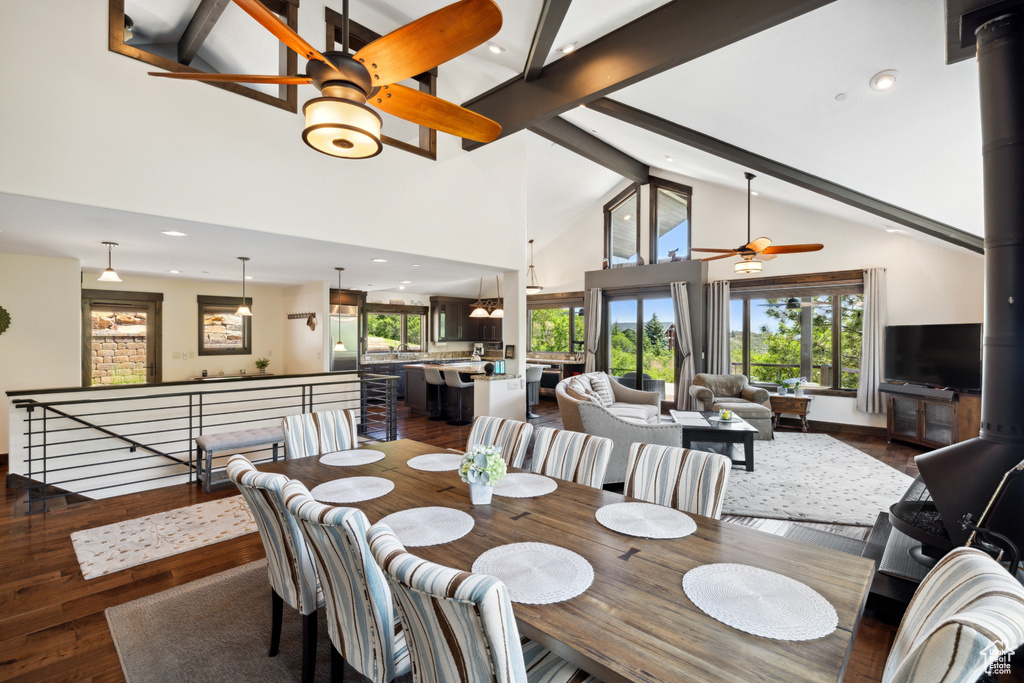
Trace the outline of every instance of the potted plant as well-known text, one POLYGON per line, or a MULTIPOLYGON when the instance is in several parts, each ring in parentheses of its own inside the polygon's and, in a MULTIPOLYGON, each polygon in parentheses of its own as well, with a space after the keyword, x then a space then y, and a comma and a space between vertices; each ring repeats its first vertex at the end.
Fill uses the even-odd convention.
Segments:
POLYGON ((260 374, 265 374, 266 370, 270 363, 270 360, 266 358, 260 358, 255 361, 255 365, 258 370, 260 374))
POLYGON ((808 383, 806 377, 798 377, 796 378, 790 378, 782 381, 787 385, 793 389, 796 396, 801 397, 805 394, 801 385, 808 383))
POLYGON ((460 462, 459 471, 460 478, 469 484, 471 502, 475 505, 490 504, 494 484, 506 476, 507 471, 505 462, 501 455, 500 450, 492 446, 481 446, 477 445, 467 451, 460 462))

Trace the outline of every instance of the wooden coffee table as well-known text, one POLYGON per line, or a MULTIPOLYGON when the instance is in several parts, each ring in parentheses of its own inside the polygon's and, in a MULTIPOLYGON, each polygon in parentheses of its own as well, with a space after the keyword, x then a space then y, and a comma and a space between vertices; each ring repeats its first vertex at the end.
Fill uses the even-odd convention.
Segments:
POLYGON ((791 414, 800 417, 802 425, 802 431, 807 432, 808 430, 807 414, 812 396, 805 395, 803 396, 770 394, 769 398, 773 415, 772 423, 773 429, 778 427, 778 420, 781 414, 791 414))
POLYGON ((706 442, 732 444, 743 444, 744 450, 744 461, 739 464, 744 464, 747 471, 754 471, 754 449, 753 442, 758 430, 741 418, 734 416, 733 421, 723 422, 717 420, 718 413, 713 411, 701 411, 700 415, 704 418, 706 425, 695 425, 688 422, 684 422, 675 416, 681 411, 670 411, 676 421, 683 424, 682 444, 684 448, 691 448, 692 442, 706 442))

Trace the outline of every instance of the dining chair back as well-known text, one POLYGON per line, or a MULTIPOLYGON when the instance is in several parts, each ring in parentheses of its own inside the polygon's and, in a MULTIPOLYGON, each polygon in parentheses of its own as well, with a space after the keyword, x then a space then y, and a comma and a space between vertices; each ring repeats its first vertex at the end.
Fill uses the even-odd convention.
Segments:
POLYGON ((613 447, 613 442, 609 439, 578 432, 545 427, 537 430, 537 435, 534 445, 532 463, 533 472, 598 488, 602 488, 606 471, 613 447))
POLYGON ((339 655, 361 673, 375 683, 387 683, 410 670, 405 633, 393 610, 392 594, 382 572, 371 556, 366 540, 369 523, 365 514, 358 509, 325 505, 314 500, 305 485, 296 480, 290 480, 284 487, 283 492, 288 511, 293 515, 312 552, 313 561, 320 579, 327 611, 329 635, 334 649, 332 656, 332 677, 340 672, 339 655))
MULTIPOLYGON (((975 548, 959 547, 941 558, 917 588, 899 627, 882 676, 882 683, 914 683, 940 680, 946 683, 974 683, 996 659, 1021 647, 1024 642, 1024 588, 997 562, 985 553, 975 548)), ((1015 660, 1010 666, 1020 666, 1015 660)))
POLYGON ((623 494, 650 502, 675 508, 684 512, 720 519, 732 461, 724 455, 676 447, 633 443, 630 448, 623 494))
POLYGON ((235 455, 230 458, 226 468, 228 477, 237 485, 253 516, 267 556, 269 579, 272 590, 272 620, 270 656, 278 654, 284 603, 299 611, 303 619, 303 681, 312 681, 316 658, 317 626, 316 610, 323 602, 316 574, 308 547, 295 519, 288 513, 282 491, 289 479, 285 475, 259 472, 245 456, 235 455))
POLYGON ((383 570, 393 590, 408 633, 414 683, 489 683, 493 682, 596 683, 591 677, 535 643, 521 640, 506 586, 498 578, 457 570, 427 561, 408 553, 387 524, 378 523, 369 529, 368 540, 373 556, 383 570))
POLYGON ((282 420, 282 427, 285 436, 286 452, 286 460, 319 455, 358 447, 358 437, 354 410, 331 410, 285 416, 282 420))
POLYGON ((477 445, 498 447, 507 464, 516 467, 522 467, 533 431, 533 425, 523 422, 506 418, 484 416, 480 416, 475 418, 467 443, 467 450, 477 445))

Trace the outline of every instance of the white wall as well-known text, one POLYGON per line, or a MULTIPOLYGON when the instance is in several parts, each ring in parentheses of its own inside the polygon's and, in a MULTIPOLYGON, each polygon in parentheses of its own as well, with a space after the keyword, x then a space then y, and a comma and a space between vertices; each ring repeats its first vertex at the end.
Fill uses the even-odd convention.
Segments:
POLYGON ((304 319, 291 320, 284 318, 282 322, 284 351, 283 356, 283 374, 301 374, 328 371, 328 365, 326 349, 329 338, 329 284, 325 282, 313 282, 302 285, 285 288, 282 294, 282 302, 285 316, 293 313, 316 312, 316 330, 310 330, 304 319))
POLYGON ((118 291, 158 292, 164 295, 163 307, 162 378, 164 382, 188 380, 200 376, 205 369, 209 375, 237 375, 243 368, 247 374, 257 372, 254 363, 257 358, 266 357, 271 361, 268 372, 282 374, 287 371, 283 333, 286 323, 282 287, 250 283, 246 284, 246 296, 252 299, 252 354, 198 356, 198 295, 241 297, 241 283, 223 283, 187 280, 125 276, 122 283, 97 282, 94 274, 85 274, 84 288, 118 291))
MULTIPOLYGON (((752 237, 769 236, 777 244, 817 242, 825 245, 821 252, 781 256, 765 264, 762 276, 770 276, 882 267, 887 270, 889 324, 965 323, 983 320, 983 257, 960 248, 941 245, 877 229, 757 196, 752 199, 752 237)), ((583 288, 583 271, 602 268, 603 250, 603 205, 629 184, 624 180, 580 219, 555 238, 543 251, 537 251, 534 261, 545 292, 577 291, 583 288)), ((692 219, 694 247, 727 248, 746 242, 746 193, 679 175, 663 173, 664 177, 693 187, 692 219)), ((856 411, 854 399, 841 397, 816 397, 811 410, 811 420, 885 427, 885 415, 870 415, 856 411)), ((709 262, 709 280, 743 278, 733 271, 734 258, 709 262)), ((644 226, 648 225, 648 201, 642 196, 640 217, 644 226)), ((645 245, 647 231, 641 230, 645 245)))
MULTIPOLYGON (((80 386, 81 377, 80 350, 81 302, 79 294, 80 267, 76 260, 0 253, 0 303, 11 315, 11 326, 0 337, 0 453, 8 452, 9 401, 6 396, 7 391, 80 386)), ((23 418, 25 411, 18 411, 23 418)))

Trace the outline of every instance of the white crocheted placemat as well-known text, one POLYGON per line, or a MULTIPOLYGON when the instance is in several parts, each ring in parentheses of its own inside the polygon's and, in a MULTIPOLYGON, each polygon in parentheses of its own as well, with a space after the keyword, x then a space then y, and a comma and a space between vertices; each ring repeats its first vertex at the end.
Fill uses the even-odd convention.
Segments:
POLYGON ((579 554, 561 547, 544 543, 527 542, 504 545, 494 548, 480 555, 472 566, 472 572, 491 575, 501 580, 507 587, 510 599, 514 602, 530 604, 546 604, 567 600, 584 592, 593 582, 594 575, 592 565, 579 554))
POLYGON ((438 453, 434 454, 427 454, 411 458, 407 463, 411 468, 423 471, 453 471, 459 468, 463 455, 454 453, 438 453))
POLYGON ((353 466, 367 464, 379 461, 385 457, 385 453, 371 449, 351 449, 329 453, 324 455, 320 458, 319 462, 326 465, 337 466, 353 466))
POLYGON ((686 573, 682 582, 683 589, 689 599, 706 614, 731 627, 759 636, 781 640, 798 641, 816 639, 829 635, 836 629, 838 622, 837 614, 833 606, 817 592, 802 583, 774 572, 742 564, 719 563, 700 566, 686 573))
POLYGON ((394 482, 378 477, 346 477, 315 486, 310 493, 315 500, 326 503, 335 503, 340 504, 358 502, 373 499, 389 493, 394 487, 394 482))
POLYGON ((595 515, 598 522, 611 530, 633 536, 656 539, 682 538, 691 534, 697 529, 696 523, 688 516, 680 511, 665 506, 642 502, 623 502, 606 505, 598 509, 595 515))
POLYGON ((510 473, 500 480, 494 485, 493 494, 506 497, 521 498, 538 497, 555 491, 558 485, 555 480, 543 475, 528 473, 510 473))
POLYGON ((386 524, 392 529, 404 546, 411 547, 437 545, 453 541, 467 534, 474 527, 475 521, 469 514, 452 508, 436 506, 408 509, 385 516, 378 522, 386 524))

